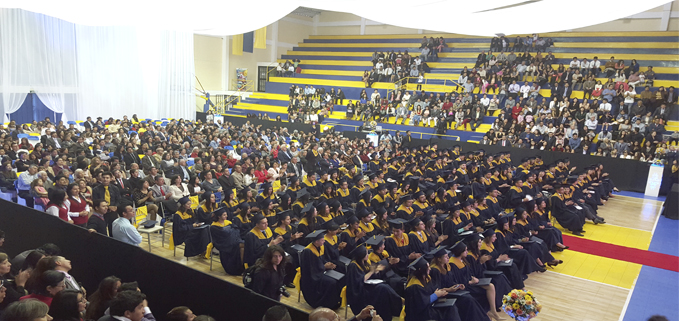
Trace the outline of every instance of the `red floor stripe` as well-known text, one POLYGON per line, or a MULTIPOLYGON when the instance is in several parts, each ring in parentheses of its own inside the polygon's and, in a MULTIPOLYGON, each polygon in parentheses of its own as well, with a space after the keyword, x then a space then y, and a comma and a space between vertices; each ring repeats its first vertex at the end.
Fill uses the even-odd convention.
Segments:
POLYGON ((672 271, 679 272, 679 257, 650 251, 627 247, 596 241, 565 235, 563 235, 564 243, 570 247, 570 250, 613 259, 633 263, 650 266, 672 271))

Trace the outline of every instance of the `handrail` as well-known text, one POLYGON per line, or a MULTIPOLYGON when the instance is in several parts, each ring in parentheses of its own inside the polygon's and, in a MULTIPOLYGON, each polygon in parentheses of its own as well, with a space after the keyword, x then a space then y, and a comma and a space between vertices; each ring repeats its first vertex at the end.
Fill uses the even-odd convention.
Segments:
MULTIPOLYGON (((272 67, 277 67, 279 63, 280 62, 272 62, 271 64, 267 65, 267 68, 272 67)), ((271 77, 270 73, 276 71, 276 68, 271 69, 273 70, 268 70, 267 73, 267 80, 270 76, 271 77)), ((282 71, 285 72, 285 71, 286 70, 282 71)))
POLYGON ((254 91, 255 84, 254 80, 247 80, 242 88, 238 88, 237 80, 233 80, 231 84, 234 84, 236 89, 234 94, 227 96, 227 98, 216 104, 210 109, 216 113, 224 113, 226 106, 230 105, 236 101, 240 102, 242 98, 242 92, 254 91))
MULTIPOLYGON (((403 90, 403 89, 407 90, 408 84, 412 84, 416 86, 420 84, 416 82, 420 77, 414 77, 408 76, 410 77, 405 77, 393 83, 393 89, 387 89, 387 97, 389 97, 391 93, 397 90, 403 90), (401 84, 404 78, 406 80, 405 85, 401 84), (415 81, 410 82, 411 78, 415 81)), ((441 86, 447 87, 448 86, 461 86, 458 82, 450 79, 434 79, 425 77, 422 85, 441 86), (430 84, 427 82, 435 80, 442 80, 445 82, 442 84, 430 84), (447 84, 447 82, 451 82, 450 85, 447 84)))
MULTIPOLYGON (((461 140, 460 136, 431 133, 415 132, 411 130, 411 134, 419 134, 419 138, 422 139, 423 135, 427 135, 441 137, 450 137, 454 138, 455 141, 459 141, 461 140)), ((325 124, 335 126, 342 126, 353 127, 354 131, 358 131, 358 128, 362 126, 346 124, 328 121, 329 122, 325 122, 321 125, 325 124)))

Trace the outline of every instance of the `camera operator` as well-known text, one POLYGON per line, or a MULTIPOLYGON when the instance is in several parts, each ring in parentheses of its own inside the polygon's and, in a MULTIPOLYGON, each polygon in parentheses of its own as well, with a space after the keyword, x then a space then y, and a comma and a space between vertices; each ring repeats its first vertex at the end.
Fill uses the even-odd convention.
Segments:
POLYGON ((283 265, 285 258, 285 252, 280 246, 272 245, 266 249, 261 259, 257 261, 258 267, 254 273, 252 290, 262 295, 277 301, 280 301, 281 295, 290 296, 290 295, 285 289, 284 284, 285 270, 283 265))

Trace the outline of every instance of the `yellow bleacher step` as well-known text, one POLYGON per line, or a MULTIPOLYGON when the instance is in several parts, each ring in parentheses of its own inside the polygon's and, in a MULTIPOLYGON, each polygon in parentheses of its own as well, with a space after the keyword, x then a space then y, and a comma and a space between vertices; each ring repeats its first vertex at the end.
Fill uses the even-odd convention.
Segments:
POLYGON ((671 120, 667 122, 667 125, 672 126, 679 126, 679 121, 671 120))
MULTIPOLYGON (((281 100, 289 100, 289 96, 284 94, 269 93, 265 93, 261 92, 259 93, 255 93, 250 96, 253 98, 260 99, 281 100)), ((244 100, 247 101, 247 99, 244 100)))
MULTIPOLYGON (((404 34, 382 35, 311 35, 309 39, 418 39, 418 42, 423 36, 431 37, 458 38, 485 38, 490 40, 492 38, 490 37, 465 35, 450 33, 430 33, 426 34, 404 34)), ((629 31, 623 32, 564 32, 542 33, 539 35, 544 38, 555 37, 563 37, 567 38, 574 37, 646 37, 677 36, 677 31, 657 31, 655 32, 629 31)), ((513 34, 505 36, 509 39, 517 37, 513 34)), ((519 34, 519 36, 527 36, 524 34, 519 34)))
MULTIPOLYGON (((303 60, 301 64, 312 65, 321 65, 344 66, 361 66, 372 67, 373 65, 371 61, 361 61, 329 60, 303 60)), ((278 59, 277 62, 285 62, 287 59, 278 59)), ((365 69, 370 69, 369 67, 365 69)))
POLYGON ((677 48, 677 42, 556 42, 553 47, 560 48, 623 48, 664 49, 672 49, 677 48))
POLYGON ((363 71, 359 71, 337 70, 324 70, 306 69, 302 69, 302 74, 322 75, 343 76, 349 76, 362 77, 362 76, 364 72, 363 71))

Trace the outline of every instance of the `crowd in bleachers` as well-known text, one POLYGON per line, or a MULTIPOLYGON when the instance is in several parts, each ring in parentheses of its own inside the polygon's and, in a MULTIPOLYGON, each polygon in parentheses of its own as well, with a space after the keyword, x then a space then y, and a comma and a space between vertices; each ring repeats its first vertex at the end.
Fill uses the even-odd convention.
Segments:
MULTIPOLYGON (((440 150, 437 145, 415 147, 412 136, 383 135, 376 147, 365 139, 348 140, 332 132, 288 132, 286 128, 195 122, 180 120, 151 121, 125 118, 96 124, 89 119, 81 124, 52 124, 47 118, 29 129, 44 132, 41 143, 26 147, 37 159, 27 159, 18 145, 1 158, 15 177, 13 165, 24 162, 29 168, 19 172, 16 196, 30 206, 34 203, 44 204, 46 214, 137 246, 130 220, 135 220, 134 207, 147 207, 150 221, 159 216, 161 223, 172 222, 172 246, 184 245, 184 257, 209 257, 215 248, 225 272, 253 276, 246 286, 277 301, 286 292, 285 287, 299 287, 307 303, 314 307, 338 308, 343 287, 355 315, 371 304, 381 316, 399 315, 404 301, 406 315, 439 313, 417 303, 443 296, 456 296, 461 305, 449 308, 445 313, 460 314, 462 320, 494 320, 503 295, 513 288, 521 288, 528 275, 562 263, 549 253, 566 249, 555 221, 575 235, 582 235, 584 222, 605 223, 596 211, 617 189, 599 164, 577 171, 565 160, 545 165, 538 156, 512 162, 510 152, 488 155, 483 150, 462 152, 458 146, 440 150), (379 279, 377 287, 364 287, 364 279, 379 279), (296 268, 300 267, 299 284, 292 284, 296 268), (425 258, 434 266, 430 282, 425 258), (91 148, 82 142, 84 136, 93 137, 91 148), (470 293, 454 294, 465 287, 470 293)), ((42 287, 28 289, 32 296, 46 302, 57 298, 63 283, 59 280, 42 287)), ((6 141, 16 144, 22 129, 11 122, 8 129, 1 128, 6 141)), ((52 255, 42 260, 66 260, 52 255)), ((112 315, 128 312, 111 308, 112 315)), ((87 320, 101 317, 102 310, 87 320)))

